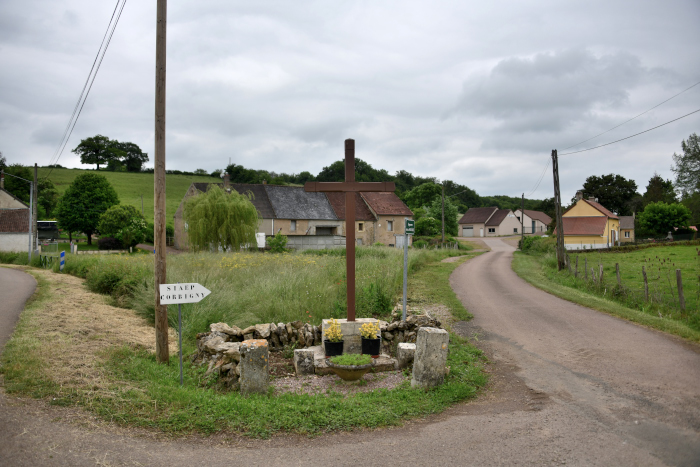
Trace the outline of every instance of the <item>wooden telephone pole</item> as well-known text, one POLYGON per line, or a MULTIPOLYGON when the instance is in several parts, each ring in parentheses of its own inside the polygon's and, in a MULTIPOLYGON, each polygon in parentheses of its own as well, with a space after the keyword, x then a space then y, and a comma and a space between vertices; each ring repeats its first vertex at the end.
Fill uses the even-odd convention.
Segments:
POLYGON ((521 252, 524 246, 524 193, 522 194, 521 203, 521 214, 520 218, 521 222, 521 244, 520 242, 521 248, 521 252))
POLYGON ((444 212, 445 196, 445 191, 444 182, 443 180, 442 189, 442 245, 444 248, 445 238, 445 216, 444 212))
POLYGON ((558 270, 563 270, 566 266, 566 257, 565 253, 562 214, 559 177, 557 149, 552 151, 554 185, 556 217, 557 223, 557 258, 558 270))
POLYGON ((166 230, 165 220, 166 198, 165 163, 165 125, 166 103, 166 52, 167 0, 157 0, 156 64, 155 122, 154 182, 154 237, 155 259, 154 265, 155 287, 155 319, 156 341, 156 360, 161 363, 169 362, 167 305, 160 305, 159 285, 166 283, 166 230))

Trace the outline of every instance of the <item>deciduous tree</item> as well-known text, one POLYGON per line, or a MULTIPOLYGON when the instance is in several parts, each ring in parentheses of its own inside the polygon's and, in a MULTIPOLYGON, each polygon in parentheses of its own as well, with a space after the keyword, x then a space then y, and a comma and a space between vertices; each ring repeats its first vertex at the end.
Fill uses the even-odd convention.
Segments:
POLYGON ((136 208, 130 205, 115 205, 106 210, 100 217, 98 228, 101 237, 111 237, 119 240, 124 248, 132 247, 145 240, 147 225, 143 216, 136 208))
POLYGON ((636 183, 621 176, 616 174, 610 174, 599 176, 589 176, 583 186, 584 197, 598 197, 598 202, 606 208, 619 215, 631 215, 630 203, 635 196, 639 196, 636 183))
POLYGON ((664 235, 676 228, 688 227, 691 216, 690 209, 679 203, 668 204, 663 202, 655 202, 646 206, 643 212, 639 214, 638 219, 639 225, 643 229, 658 235, 664 235))
POLYGON ((242 195, 232 189, 229 194, 214 184, 206 192, 190 198, 185 202, 184 211, 184 219, 187 224, 187 231, 190 248, 196 251, 207 250, 219 248, 237 250, 244 245, 256 245, 255 235, 258 224, 258 214, 248 195, 242 195))
POLYGON ((700 190, 700 140, 697 134, 694 133, 689 136, 687 140, 680 142, 684 154, 676 154, 674 151, 673 158, 674 164, 670 169, 675 173, 676 177, 675 184, 677 189, 684 193, 691 194, 700 190))
POLYGON ((56 212, 60 227, 71 232, 84 232, 87 236, 89 245, 91 243, 91 236, 97 229, 101 215, 112 206, 120 203, 117 193, 104 176, 92 173, 85 173, 77 176, 60 199, 56 212))
POLYGON ((111 145, 111 141, 107 136, 98 135, 81 140, 80 144, 71 151, 80 156, 81 164, 96 164, 96 170, 99 170, 100 164, 105 165, 114 156, 112 151, 110 151, 111 145))

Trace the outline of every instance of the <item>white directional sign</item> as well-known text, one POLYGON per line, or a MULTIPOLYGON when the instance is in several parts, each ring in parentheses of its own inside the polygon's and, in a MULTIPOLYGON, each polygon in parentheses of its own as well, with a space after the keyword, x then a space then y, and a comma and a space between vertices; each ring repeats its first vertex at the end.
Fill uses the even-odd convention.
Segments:
POLYGON ((200 301, 212 292, 198 283, 180 283, 178 284, 162 284, 159 286, 160 292, 160 304, 164 305, 186 303, 195 303, 200 301))

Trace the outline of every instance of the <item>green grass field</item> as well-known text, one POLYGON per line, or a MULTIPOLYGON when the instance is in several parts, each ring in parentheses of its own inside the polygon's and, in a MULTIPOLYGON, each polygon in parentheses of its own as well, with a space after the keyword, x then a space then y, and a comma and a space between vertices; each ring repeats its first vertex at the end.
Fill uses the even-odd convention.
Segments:
MULTIPOLYGON (((121 204, 134 206, 141 212, 141 198, 143 195, 143 212, 146 219, 152 223, 154 214, 154 175, 150 173, 135 173, 100 171, 99 174, 105 176, 117 192, 121 204)), ((219 183, 220 179, 207 176, 175 175, 168 174, 166 178, 166 224, 173 225, 173 217, 189 186, 194 182, 219 183)), ((48 176, 50 171, 50 179, 54 184, 61 195, 62 195, 75 178, 79 175, 86 172, 95 172, 81 169, 60 169, 38 168, 39 179, 48 176)))

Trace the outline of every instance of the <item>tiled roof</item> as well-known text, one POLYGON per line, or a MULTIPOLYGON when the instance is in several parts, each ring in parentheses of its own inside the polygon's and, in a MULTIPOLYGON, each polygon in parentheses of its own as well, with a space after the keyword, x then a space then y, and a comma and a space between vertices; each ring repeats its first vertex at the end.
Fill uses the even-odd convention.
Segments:
POLYGON ((564 217, 562 218, 564 229, 564 235, 604 235, 604 230, 607 222, 607 218, 602 216, 596 217, 564 217))
POLYGON ((264 219, 270 219, 275 218, 275 214, 266 191, 265 189, 265 185, 257 184, 243 184, 233 183, 229 185, 240 194, 246 194, 249 192, 253 194, 251 201, 258 212, 260 217, 264 219))
POLYGON ((373 211, 378 215, 413 216, 413 212, 404 204, 394 192, 360 192, 362 197, 373 211))
POLYGON ((28 233, 29 229, 29 221, 28 217, 29 209, 0 209, 0 233, 28 233))
POLYGON ((634 222, 636 217, 632 216, 621 216, 619 217, 620 223, 620 229, 631 230, 635 228, 634 222))
MULTIPOLYGON (((325 192, 328 199, 338 219, 345 220, 345 193, 339 192, 325 192)), ((354 193, 355 197, 355 219, 359 221, 374 221, 376 219, 367 205, 363 200, 359 193, 354 193)))
MULTIPOLYGON (((275 218, 275 214, 265 190, 265 185, 259 184, 243 184, 233 183, 229 186, 241 194, 245 194, 250 191, 253 195, 251 201, 258 212, 260 218, 267 219, 271 219, 275 218)), ((197 182, 192 185, 198 190, 205 193, 211 186, 217 186, 223 189, 225 184, 219 183, 205 183, 197 182)))
POLYGON ((303 187, 297 187, 270 185, 262 185, 265 189, 277 219, 338 220, 325 194, 321 192, 306 192, 303 187))
POLYGON ((546 225, 550 224, 552 220, 551 217, 544 213, 539 211, 529 210, 524 210, 525 215, 529 217, 534 220, 537 220, 541 222, 546 225))
POLYGON ((501 223, 511 211, 510 209, 499 209, 491 216, 485 224, 487 226, 497 226, 501 224, 501 223))
POLYGON ((471 208, 467 210, 467 211, 459 221, 458 223, 462 224, 485 223, 493 213, 499 209, 496 207, 484 207, 482 208, 471 208))

